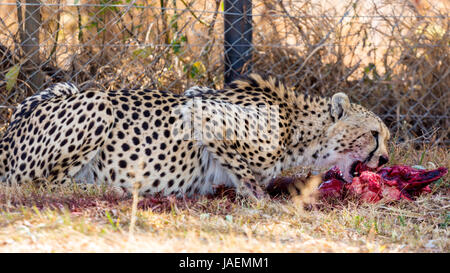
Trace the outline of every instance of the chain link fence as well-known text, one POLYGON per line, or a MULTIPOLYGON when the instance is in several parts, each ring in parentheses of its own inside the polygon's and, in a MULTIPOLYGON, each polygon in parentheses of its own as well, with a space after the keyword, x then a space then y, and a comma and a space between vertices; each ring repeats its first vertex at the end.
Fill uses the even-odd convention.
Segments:
POLYGON ((3 0, 0 5, 0 124, 6 127, 15 106, 25 98, 55 82, 72 81, 82 89, 97 87, 105 90, 142 87, 168 90, 178 93, 193 85, 207 86, 219 89, 239 74, 244 74, 251 71, 274 76, 304 93, 327 95, 340 91, 347 93, 353 101, 362 104, 381 116, 390 128, 396 141, 402 142, 450 144, 449 132, 450 40, 448 6, 446 0, 408 1, 367 0, 363 1, 303 0, 299 1, 199 0, 3 0))

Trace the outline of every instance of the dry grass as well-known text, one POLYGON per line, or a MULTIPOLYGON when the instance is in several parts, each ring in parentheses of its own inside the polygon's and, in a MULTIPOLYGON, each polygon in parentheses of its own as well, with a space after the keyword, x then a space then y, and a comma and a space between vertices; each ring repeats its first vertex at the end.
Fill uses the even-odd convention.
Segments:
MULTIPOLYGON (((0 252, 7 252, 450 252, 449 229, 450 185, 448 177, 433 186, 433 194, 420 197, 414 202, 403 201, 392 204, 361 204, 356 200, 338 200, 332 204, 323 201, 304 211, 287 199, 266 200, 258 204, 250 204, 243 201, 235 201, 232 192, 223 192, 213 197, 204 197, 197 200, 176 200, 172 198, 140 199, 132 221, 132 199, 115 196, 107 187, 93 187, 86 191, 74 186, 59 187, 51 190, 29 186, 11 187, 0 186, 0 252), (130 225, 135 225, 134 233, 130 235, 130 225)), ((449 167, 450 160, 448 149, 427 147, 417 150, 402 146, 392 146, 392 163, 419 164, 432 164, 449 167)))

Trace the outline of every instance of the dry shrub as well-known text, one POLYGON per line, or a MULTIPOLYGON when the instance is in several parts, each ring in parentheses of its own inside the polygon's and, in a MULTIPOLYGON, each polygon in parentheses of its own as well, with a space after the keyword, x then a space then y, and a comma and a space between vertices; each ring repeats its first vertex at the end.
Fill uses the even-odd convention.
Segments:
POLYGON ((450 67, 449 50, 450 38, 448 14, 445 10, 428 10, 425 15, 420 13, 412 6, 400 6, 397 14, 389 11, 395 4, 388 4, 384 6, 366 1, 350 1, 340 6, 323 11, 323 6, 310 1, 299 3, 292 1, 264 1, 260 20, 256 25, 255 38, 256 50, 252 62, 254 71, 273 75, 304 92, 321 95, 328 95, 341 91, 350 95, 353 101, 360 103, 372 110, 383 118, 400 141, 414 139, 422 135, 421 141, 448 143, 450 67))

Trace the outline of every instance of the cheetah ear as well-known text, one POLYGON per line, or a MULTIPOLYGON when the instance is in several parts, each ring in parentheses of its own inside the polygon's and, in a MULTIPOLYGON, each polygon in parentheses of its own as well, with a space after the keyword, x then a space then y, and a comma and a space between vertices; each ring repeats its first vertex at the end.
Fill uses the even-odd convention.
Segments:
POLYGON ((348 96, 344 93, 341 92, 334 94, 331 99, 331 112, 332 116, 338 119, 339 119, 349 110, 350 106, 350 102, 348 96))

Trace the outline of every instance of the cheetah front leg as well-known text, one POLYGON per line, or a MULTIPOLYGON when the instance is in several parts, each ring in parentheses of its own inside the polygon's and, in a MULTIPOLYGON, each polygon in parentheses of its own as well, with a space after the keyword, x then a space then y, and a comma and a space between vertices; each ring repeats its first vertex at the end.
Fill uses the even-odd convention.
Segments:
POLYGON ((207 147, 208 151, 213 154, 216 160, 220 163, 222 167, 228 171, 236 188, 238 195, 248 198, 253 201, 258 201, 266 197, 266 193, 261 187, 255 178, 245 159, 238 153, 235 150, 228 147, 225 144, 217 145, 213 143, 209 143, 207 147))

